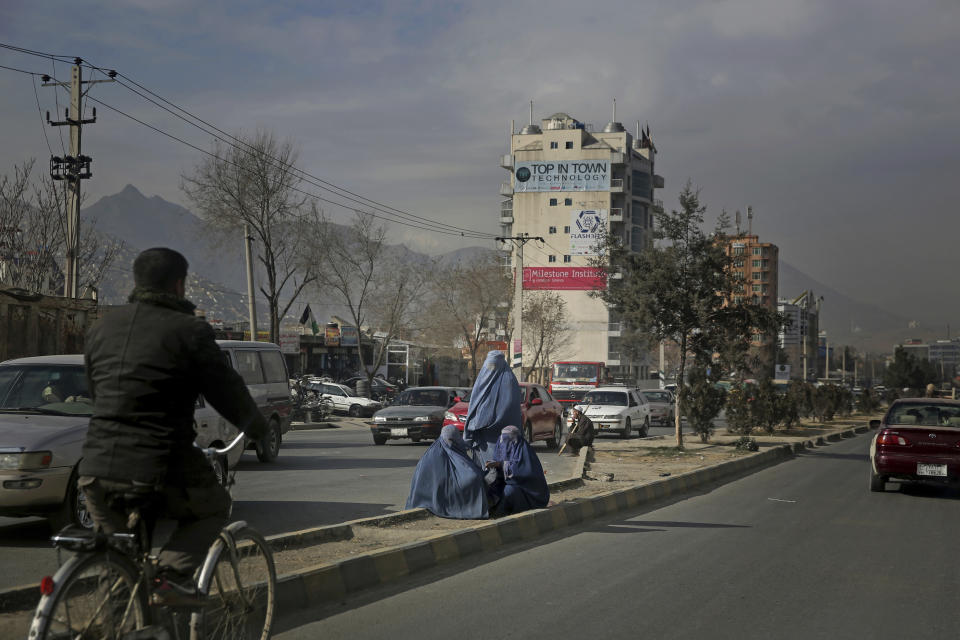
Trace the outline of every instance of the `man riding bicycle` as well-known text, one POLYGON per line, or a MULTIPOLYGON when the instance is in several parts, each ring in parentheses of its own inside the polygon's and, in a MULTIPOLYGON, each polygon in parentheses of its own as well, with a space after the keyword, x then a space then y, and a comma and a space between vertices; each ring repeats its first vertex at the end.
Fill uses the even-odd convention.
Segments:
POLYGON ((108 312, 86 335, 85 362, 94 408, 83 449, 79 482, 96 528, 104 533, 127 530, 126 516, 110 508, 114 496, 135 491, 153 491, 159 499, 160 517, 176 520, 179 525, 160 553, 161 576, 153 592, 155 603, 174 605, 195 605, 196 595, 192 575, 228 518, 231 499, 227 491, 218 484, 214 471, 201 450, 194 446, 193 412, 199 395, 253 440, 260 441, 267 433, 267 425, 240 375, 230 366, 218 346, 211 325, 193 315, 194 305, 184 298, 188 263, 180 253, 167 248, 153 248, 140 253, 134 263, 134 288, 128 304, 108 312))

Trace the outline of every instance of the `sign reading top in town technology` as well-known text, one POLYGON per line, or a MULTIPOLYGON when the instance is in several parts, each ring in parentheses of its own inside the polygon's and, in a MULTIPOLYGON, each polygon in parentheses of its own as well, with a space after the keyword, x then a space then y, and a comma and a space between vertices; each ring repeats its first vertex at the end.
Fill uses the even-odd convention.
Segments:
POLYGON ((596 255, 602 242, 603 236, 607 228, 608 211, 604 209, 596 210, 572 210, 571 215, 570 238, 570 255, 596 255))
POLYGON ((610 162, 606 160, 572 160, 570 161, 551 161, 517 162, 514 177, 514 192, 581 191, 608 191, 610 187, 610 162))

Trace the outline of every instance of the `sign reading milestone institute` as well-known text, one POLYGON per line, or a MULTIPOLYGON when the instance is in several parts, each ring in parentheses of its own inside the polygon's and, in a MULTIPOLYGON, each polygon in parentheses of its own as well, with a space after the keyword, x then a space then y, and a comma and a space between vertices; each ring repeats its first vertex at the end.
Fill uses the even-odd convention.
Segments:
POLYGON ((606 277, 603 269, 594 267, 523 267, 523 290, 594 290, 606 288, 606 277))

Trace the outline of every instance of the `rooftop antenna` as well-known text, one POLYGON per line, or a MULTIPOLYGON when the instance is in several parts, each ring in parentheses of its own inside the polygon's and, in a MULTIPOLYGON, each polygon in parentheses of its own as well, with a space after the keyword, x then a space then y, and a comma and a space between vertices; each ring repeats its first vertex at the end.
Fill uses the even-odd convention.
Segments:
POLYGON ((616 98, 613 98, 612 120, 614 122, 618 121, 617 120, 616 115, 616 98))
POLYGON ((738 208, 735 213, 736 234, 739 236, 741 227, 741 212, 738 208))
POLYGON ((534 124, 533 105, 533 100, 530 100, 529 124, 521 129, 520 133, 521 135, 538 134, 542 133, 540 127, 534 124))
POLYGON ((752 206, 747 206, 748 229, 748 235, 752 235, 752 223, 753 217, 752 206))
POLYGON ((533 100, 530 100, 529 124, 531 127, 534 123, 534 105, 533 100))

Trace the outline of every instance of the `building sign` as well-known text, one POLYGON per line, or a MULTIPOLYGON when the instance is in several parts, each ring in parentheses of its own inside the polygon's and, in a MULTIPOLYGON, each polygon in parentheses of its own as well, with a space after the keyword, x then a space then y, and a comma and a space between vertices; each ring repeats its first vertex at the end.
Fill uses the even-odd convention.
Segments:
POLYGON ((570 255, 597 255, 596 249, 600 244, 607 228, 608 210, 604 209, 597 210, 575 210, 571 211, 570 255))
POLYGON ((610 160, 591 160, 516 162, 514 177, 514 192, 529 192, 576 191, 610 191, 610 160))
POLYGON ((338 326, 332 326, 328 325, 325 329, 325 346, 340 346, 340 330, 338 326))
POLYGON ((279 338, 281 352, 285 354, 296 354, 300 353, 300 333, 299 328, 281 327, 279 338))
POLYGON ((606 288, 606 277, 603 269, 594 267, 523 267, 523 288, 529 290, 593 290, 606 288))
POLYGON ((778 364, 775 368, 775 380, 789 380, 791 371, 791 365, 785 364, 778 364))
POLYGON ((346 347, 349 346, 358 346, 359 341, 358 334, 356 327, 346 325, 341 327, 340 332, 340 346, 346 347))

